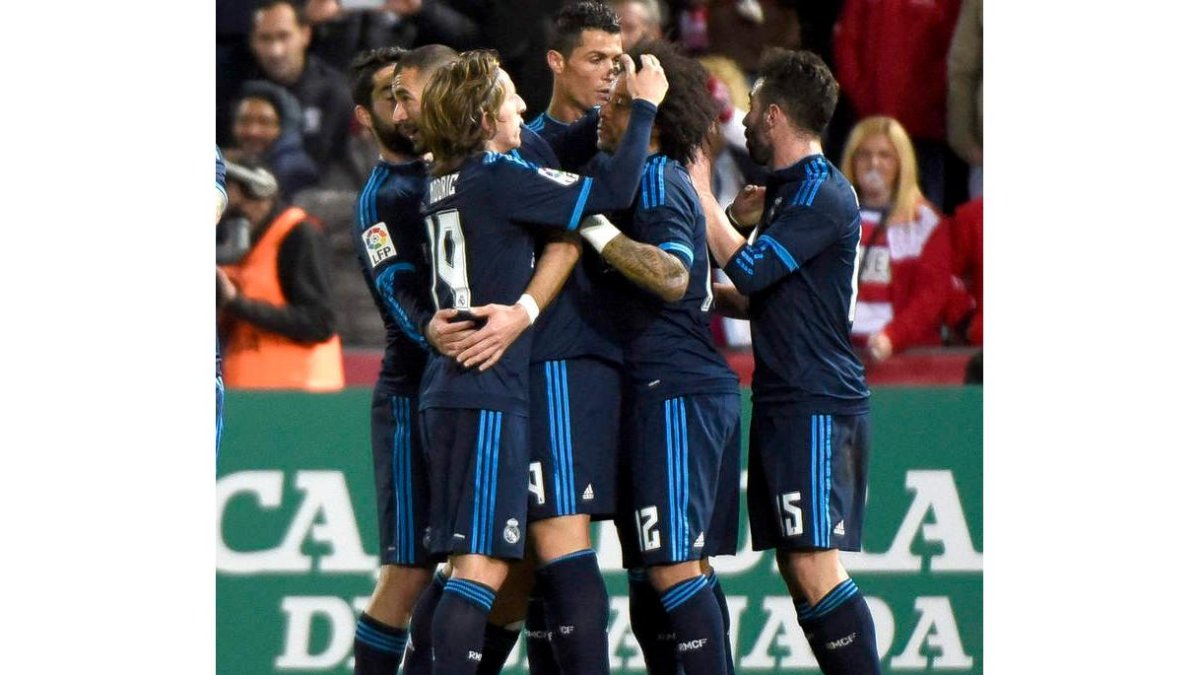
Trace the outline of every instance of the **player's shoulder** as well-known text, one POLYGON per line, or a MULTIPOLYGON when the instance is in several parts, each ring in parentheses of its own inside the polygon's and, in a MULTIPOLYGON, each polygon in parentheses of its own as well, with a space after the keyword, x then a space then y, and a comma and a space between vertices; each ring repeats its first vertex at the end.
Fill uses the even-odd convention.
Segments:
POLYGON ((776 206, 783 212, 817 213, 827 215, 837 222, 858 214, 857 198, 852 186, 842 173, 825 156, 818 156, 803 164, 802 169, 795 178, 793 190, 780 195, 781 203, 776 206))
POLYGON ((643 166, 638 200, 634 203, 640 210, 648 210, 663 207, 681 208, 698 200, 694 186, 686 167, 678 161, 661 154, 657 154, 650 157, 643 166))
POLYGON ((511 180, 528 181, 549 181, 564 187, 569 187, 584 178, 578 174, 548 167, 541 166, 531 163, 518 155, 489 152, 484 153, 481 159, 481 165, 483 169, 498 173, 511 180))

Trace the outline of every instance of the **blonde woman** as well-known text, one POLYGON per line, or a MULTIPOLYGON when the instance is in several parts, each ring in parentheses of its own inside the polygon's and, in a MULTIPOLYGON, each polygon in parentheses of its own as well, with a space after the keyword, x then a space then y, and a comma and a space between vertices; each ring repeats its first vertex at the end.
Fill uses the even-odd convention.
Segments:
POLYGON ((914 345, 941 345, 942 314, 951 291, 951 244, 947 228, 942 225, 943 217, 924 196, 919 188, 916 157, 910 137, 898 121, 882 115, 862 119, 851 132, 842 157, 841 170, 857 191, 862 221, 857 301, 852 329, 852 341, 877 363, 914 345))

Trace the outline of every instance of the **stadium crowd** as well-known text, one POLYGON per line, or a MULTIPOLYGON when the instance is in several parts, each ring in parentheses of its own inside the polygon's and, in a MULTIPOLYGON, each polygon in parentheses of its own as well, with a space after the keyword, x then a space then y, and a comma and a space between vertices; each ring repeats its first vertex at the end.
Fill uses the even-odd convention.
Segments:
MULTIPOLYGON (((620 19, 624 50, 643 37, 671 39, 697 58, 711 74, 710 89, 720 108, 721 132, 713 173, 714 191, 727 204, 745 182, 762 183, 763 173, 749 160, 741 127, 762 49, 773 46, 814 50, 831 65, 843 92, 824 138, 825 153, 849 176, 855 158, 843 153, 854 126, 868 117, 891 118, 884 162, 896 168, 887 189, 907 208, 920 208, 925 228, 893 211, 892 199, 869 208, 871 220, 885 222, 882 231, 864 230, 864 243, 879 250, 864 260, 883 265, 883 287, 876 268, 864 267, 865 311, 895 354, 914 346, 982 346, 982 0, 890 1, 786 2, 778 0, 619 0, 610 2, 620 19), (897 265, 897 278, 890 277, 889 259, 897 265)), ((305 210, 329 243, 327 282, 341 342, 347 348, 381 349, 386 341, 372 301, 361 284, 350 237, 354 201, 377 156, 368 129, 353 118, 348 68, 355 52, 375 47, 444 44, 458 51, 482 47, 495 48, 527 104, 530 123, 549 106, 554 75, 546 60, 551 16, 562 0, 389 0, 380 2, 217 0, 216 141, 228 158, 254 157, 275 174, 285 200, 305 210)), ((719 346, 736 350, 750 346, 746 322, 715 317, 712 324, 719 346)), ((857 341, 869 367, 889 349, 867 349, 866 340, 857 341)))

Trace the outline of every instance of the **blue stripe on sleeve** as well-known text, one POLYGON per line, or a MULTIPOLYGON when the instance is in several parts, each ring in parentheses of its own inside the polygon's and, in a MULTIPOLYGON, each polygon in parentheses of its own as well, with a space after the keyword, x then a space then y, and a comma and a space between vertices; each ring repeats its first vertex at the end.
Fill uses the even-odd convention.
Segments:
POLYGON ((590 177, 584 177, 582 183, 581 190, 570 221, 567 226, 568 230, 573 231, 577 228, 589 195, 592 185, 593 179, 590 177))
POLYGON ((676 253, 685 258, 689 268, 693 265, 694 254, 691 248, 680 243, 674 242, 666 242, 659 245, 659 248, 665 251, 676 253))
POLYGON ((374 282, 379 295, 399 324, 403 332, 412 342, 425 349, 429 348, 426 340, 414 323, 394 297, 393 292, 394 278, 398 272, 415 272, 415 267, 408 263, 396 263, 383 270, 374 282))
POLYGON ((768 235, 760 236, 756 245, 760 242, 770 247, 787 267, 790 271, 794 271, 798 268, 798 264, 794 258, 780 242, 768 235))

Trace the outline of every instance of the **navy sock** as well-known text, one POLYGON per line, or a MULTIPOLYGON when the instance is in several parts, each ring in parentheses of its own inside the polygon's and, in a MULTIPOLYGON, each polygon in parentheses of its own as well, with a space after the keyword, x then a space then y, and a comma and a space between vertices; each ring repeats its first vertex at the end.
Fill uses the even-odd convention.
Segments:
POLYGON ((609 615, 609 600, 594 550, 584 549, 555 559, 536 571, 536 578, 541 586, 547 620, 554 633, 552 643, 553 653, 561 671, 575 675, 606 675, 610 672, 608 660, 607 628, 609 615))
POLYGON ((405 650, 407 631, 382 623, 363 612, 357 622, 353 651, 355 660, 354 671, 355 675, 396 675, 400 662, 405 650))
POLYGON ((642 650, 646 665, 648 675, 676 675, 677 669, 675 636, 671 628, 669 619, 659 599, 658 594, 649 582, 644 571, 640 569, 632 569, 627 572, 629 595, 631 628, 642 650))
POLYGON ((483 584, 463 579, 452 578, 446 582, 442 597, 433 615, 433 675, 475 675, 482 657, 486 619, 495 598, 495 591, 483 584))
POLYGON ((414 607, 409 626, 409 639, 402 665, 403 675, 432 675, 432 624, 434 612, 441 599, 447 578, 439 569, 434 575, 433 580, 422 593, 414 607))
POLYGON ((557 664, 553 650, 553 633, 546 615, 542 583, 536 576, 528 599, 525 624, 526 652, 530 675, 559 675, 561 671, 557 664))
POLYGON ((485 624, 482 658, 477 669, 477 675, 499 675, 520 634, 520 629, 511 629, 490 623, 485 624))
POLYGON ((700 575, 671 586, 662 593, 661 600, 675 634, 677 654, 684 671, 689 675, 733 675, 726 672, 727 657, 725 651, 724 626, 719 605, 705 575, 700 575))
POLYGON ((864 597, 850 578, 838 585, 813 606, 796 601, 798 620, 825 675, 874 675, 882 672, 877 651, 874 623, 864 597))
POLYGON ((708 583, 712 592, 718 603, 721 613, 724 628, 727 662, 726 661, 727 674, 733 675, 734 671, 734 648, 730 640, 730 630, 731 622, 727 602, 718 578, 712 569, 707 573, 708 583))

